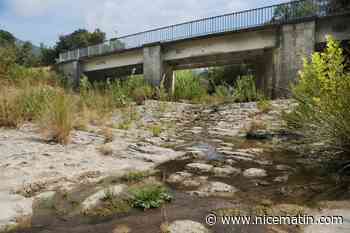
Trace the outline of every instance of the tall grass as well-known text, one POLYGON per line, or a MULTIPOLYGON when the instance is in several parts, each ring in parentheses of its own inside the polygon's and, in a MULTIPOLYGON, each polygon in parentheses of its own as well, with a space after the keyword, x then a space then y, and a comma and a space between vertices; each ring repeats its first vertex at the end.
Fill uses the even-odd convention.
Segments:
POLYGON ((186 70, 182 71, 177 71, 176 76, 175 89, 173 97, 175 101, 182 100, 186 100, 197 101, 207 95, 207 89, 201 85, 201 83, 198 77, 195 77, 191 70, 186 70))
POLYGON ((42 128, 44 133, 48 140, 51 140, 63 144, 67 144, 70 139, 70 132, 72 131, 74 124, 74 98, 70 95, 61 91, 57 92, 53 99, 51 104, 48 107, 43 113, 41 120, 42 128))
POLYGON ((235 101, 240 102, 248 102, 255 101, 259 100, 262 96, 259 93, 256 87, 255 82, 255 77, 251 75, 245 75, 247 76, 242 76, 238 78, 235 84, 233 98, 234 96, 235 101))
POLYGON ((18 91, 14 89, 7 89, 3 88, 1 89, 0 90, 0 127, 17 127, 22 123, 23 119, 23 111, 20 104, 18 91))

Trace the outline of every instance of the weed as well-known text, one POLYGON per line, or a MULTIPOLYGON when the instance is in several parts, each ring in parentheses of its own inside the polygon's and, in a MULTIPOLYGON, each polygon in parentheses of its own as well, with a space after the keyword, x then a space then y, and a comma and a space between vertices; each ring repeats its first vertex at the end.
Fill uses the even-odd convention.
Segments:
POLYGON ((102 129, 101 133, 104 137, 105 139, 105 143, 108 143, 113 141, 114 139, 113 131, 109 128, 106 127, 102 129))
POLYGON ((150 173, 142 171, 140 172, 130 172, 126 174, 123 176, 122 176, 121 180, 129 183, 137 182, 141 181, 150 175, 148 174, 150 173))
POLYGON ((157 124, 157 125, 150 126, 152 127, 150 128, 152 133, 153 137, 159 137, 161 134, 162 130, 161 126, 157 124))
POLYGON ((98 150, 101 154, 106 156, 111 155, 113 154, 113 150, 111 146, 108 144, 104 144, 100 146, 99 145, 98 150))
POLYGON ((272 107, 271 101, 270 101, 266 99, 262 99, 257 102, 257 107, 261 113, 269 113, 267 112, 271 111, 272 107))
POLYGON ((132 202, 132 206, 135 208, 148 209, 153 208, 157 208, 161 207, 161 205, 172 200, 173 197, 171 196, 169 192, 164 186, 156 184, 146 184, 141 187, 135 188, 131 190, 130 191, 133 196, 132 202))

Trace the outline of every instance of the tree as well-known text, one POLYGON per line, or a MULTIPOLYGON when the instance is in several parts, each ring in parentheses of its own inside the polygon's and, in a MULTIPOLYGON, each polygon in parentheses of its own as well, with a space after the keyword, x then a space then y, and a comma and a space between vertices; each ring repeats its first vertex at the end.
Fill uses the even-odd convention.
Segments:
POLYGON ((28 67, 36 66, 39 65, 40 61, 40 58, 34 54, 33 53, 33 45, 31 42, 27 41, 20 45, 17 45, 16 48, 16 63, 23 66, 28 67))
POLYGON ((49 66, 50 65, 55 64, 56 60, 56 59, 59 55, 57 51, 54 47, 47 47, 43 44, 41 44, 40 47, 41 52, 40 63, 45 66, 49 66))
POLYGON ((281 5, 276 8, 274 12, 274 19, 272 20, 287 20, 299 18, 304 17, 313 16, 316 12, 316 5, 314 0, 304 0, 306 1, 293 2, 286 4, 281 5))
POLYGON ((2 46, 6 44, 9 44, 14 45, 16 41, 16 39, 10 32, 2 30, 0 30, 0 46, 2 46))
POLYGON ((90 32, 84 29, 79 29, 68 35, 64 35, 59 37, 59 41, 56 43, 56 47, 57 53, 59 53, 70 50, 86 47, 104 42, 106 38, 106 37, 105 33, 98 29, 97 28, 94 32, 90 32))
POLYGON ((350 10, 350 1, 348 0, 329 0, 329 10, 333 13, 335 13, 341 11, 350 10))

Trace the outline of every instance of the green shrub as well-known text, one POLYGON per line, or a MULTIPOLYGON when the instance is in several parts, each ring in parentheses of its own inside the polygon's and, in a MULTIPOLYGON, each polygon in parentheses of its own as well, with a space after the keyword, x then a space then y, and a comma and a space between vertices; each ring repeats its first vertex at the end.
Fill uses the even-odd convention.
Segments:
POLYGON ((292 89, 292 93, 298 104, 296 108, 292 113, 287 115, 286 120, 292 128, 296 128, 300 130, 312 140, 320 140, 342 148, 350 149, 350 74, 348 70, 349 66, 346 62, 341 49, 339 43, 328 37, 327 47, 325 51, 321 53, 313 53, 311 61, 304 59, 304 67, 300 75, 299 81, 292 89))
POLYGON ((207 95, 207 91, 201 84, 199 78, 194 76, 191 70, 187 70, 183 71, 179 71, 176 73, 176 77, 175 86, 174 96, 173 96, 176 101, 179 100, 198 100, 202 98, 203 96, 207 95))
POLYGON ((153 208, 157 208, 161 207, 161 205, 172 200, 173 197, 171 196, 169 192, 164 186, 155 184, 147 184, 143 186, 130 190, 130 191, 133 196, 132 202, 132 206, 135 208, 148 209, 153 208))
POLYGON ((238 78, 235 84, 234 91, 234 99, 239 102, 246 102, 257 101, 260 97, 257 90, 255 83, 255 77, 251 75, 246 75, 248 76, 242 76, 238 78))

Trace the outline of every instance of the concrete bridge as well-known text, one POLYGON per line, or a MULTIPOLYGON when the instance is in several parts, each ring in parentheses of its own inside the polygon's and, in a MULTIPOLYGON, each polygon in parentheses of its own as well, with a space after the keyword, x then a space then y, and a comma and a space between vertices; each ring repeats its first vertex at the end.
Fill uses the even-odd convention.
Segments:
POLYGON ((254 65, 257 78, 257 85, 267 96, 276 97, 283 97, 290 83, 296 80, 299 71, 302 65, 302 57, 310 55, 320 43, 324 43, 327 35, 332 35, 338 40, 350 40, 350 12, 333 12, 329 10, 326 1, 314 0, 303 0, 265 7, 193 21, 161 28, 113 39, 104 43, 60 54, 58 67, 75 85, 79 84, 80 77, 83 73, 91 79, 99 80, 105 78, 123 76, 133 73, 138 74, 143 73, 146 80, 153 85, 158 86, 163 78, 168 88, 172 88, 174 81, 173 70, 195 68, 233 64, 250 64, 254 65))

